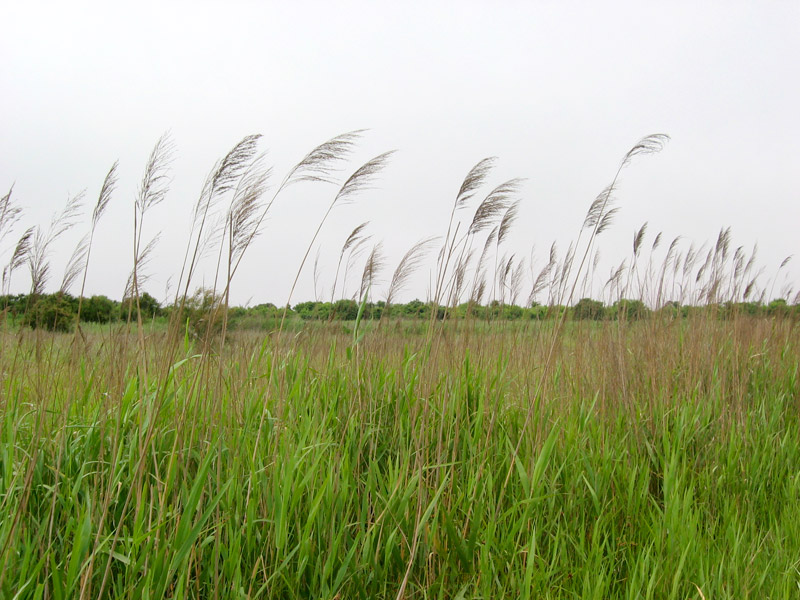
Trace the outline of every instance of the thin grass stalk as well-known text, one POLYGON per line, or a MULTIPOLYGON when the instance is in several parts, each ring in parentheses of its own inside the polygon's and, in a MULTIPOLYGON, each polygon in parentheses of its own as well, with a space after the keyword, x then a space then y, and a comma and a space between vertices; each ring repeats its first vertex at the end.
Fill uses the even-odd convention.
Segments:
POLYGON ((107 207, 117 183, 117 172, 119 161, 115 161, 104 179, 99 196, 92 213, 91 225, 89 235, 85 259, 82 271, 82 277, 76 319, 76 333, 80 328, 80 318, 86 283, 94 236, 97 224, 105 211, 107 207))
POLYGON ((395 151, 390 151, 379 155, 368 161, 353 173, 345 182, 334 197, 323 216, 315 231, 302 259, 289 293, 283 312, 279 329, 279 337, 284 325, 289 305, 301 273, 310 252, 329 215, 337 204, 349 202, 356 194, 369 186, 374 178, 386 165, 388 160, 395 151))
MULTIPOLYGON (((661 134, 657 134, 644 138, 629 151, 623 159, 604 197, 598 214, 603 215, 611 193, 614 188, 623 168, 629 164, 633 157, 643 154, 658 152, 669 137, 661 134)), ((543 368, 535 389, 534 398, 538 398, 544 383, 544 379, 549 370, 553 358, 557 340, 564 323, 567 314, 565 310, 558 319, 553 332, 553 336, 548 350, 543 368)), ((526 431, 531 419, 535 405, 533 402, 528 409, 518 440, 514 448, 512 458, 516 459, 526 431)), ((591 235, 577 270, 578 275, 582 270, 590 249, 591 243, 598 233, 602 223, 602 219, 595 219, 591 235)), ((513 466, 510 466, 507 472, 499 496, 497 506, 498 510, 513 471, 513 466)), ((567 304, 571 302, 577 280, 577 275, 567 299, 567 304)))

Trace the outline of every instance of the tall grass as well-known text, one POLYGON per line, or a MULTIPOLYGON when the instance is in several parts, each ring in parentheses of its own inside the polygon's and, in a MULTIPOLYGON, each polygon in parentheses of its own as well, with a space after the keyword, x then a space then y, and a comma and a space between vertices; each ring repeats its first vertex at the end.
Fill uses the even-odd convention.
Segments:
MULTIPOLYGON (((358 132, 326 141, 297 163, 265 202, 268 175, 253 135, 244 139, 213 169, 198 199, 169 327, 150 327, 136 310, 136 328, 117 325, 87 328, 80 337, 5 324, 0 331, 0 597, 7 598, 732 598, 796 598, 800 592, 800 396, 797 320, 698 311, 677 319, 662 311, 642 320, 573 321, 555 307, 594 285, 588 276, 599 233, 610 224, 613 184, 592 203, 577 242, 560 260, 555 246, 537 277, 530 262, 532 295, 547 294, 558 316, 532 322, 436 321, 409 327, 385 314, 378 324, 361 319, 380 261, 377 244, 365 265, 358 292, 362 309, 356 322, 312 324, 284 335, 284 323, 270 333, 226 330, 229 291, 238 266, 279 192, 295 182, 332 183, 358 132), (191 335, 184 318, 192 277, 209 246, 218 252, 219 288, 203 335, 191 335)), ((491 188, 463 226, 457 217, 490 176, 491 159, 475 166, 458 192, 432 278, 431 301, 450 310, 466 296, 476 302, 481 288, 502 303, 519 295, 523 260, 499 252, 516 215, 516 179, 491 188)), ((631 297, 631 288, 655 307, 665 303, 682 279, 684 298, 741 301, 755 271, 723 232, 700 266, 700 250, 679 260, 677 243, 660 265, 641 265, 646 226, 635 233, 631 262, 604 289, 613 298, 631 297)), ((137 201, 130 295, 140 294, 146 247, 142 226, 147 209, 162 198, 167 143, 161 140, 149 162, 137 201)), ((435 241, 415 243, 394 271, 387 299, 389 305, 435 241)), ((360 189, 387 161, 382 154, 340 184, 317 232, 336 203, 360 189)), ((620 171, 637 155, 658 149, 664 138, 651 136, 624 155, 620 171)), ((366 235, 359 225, 341 249, 337 270, 366 235)), ((47 251, 35 242, 21 253, 46 265, 47 251)), ((100 199, 109 202, 114 168, 104 184, 100 199)))
MULTIPOLYGON (((36 360, 36 333, 17 334, 14 352, 4 354, 2 453, 2 588, 4 596, 211 597, 394 597, 407 576, 405 596, 475 596, 696 598, 695 584, 709 597, 795 597, 798 590, 800 471, 796 325, 743 318, 735 323, 637 323, 624 326, 625 349, 633 358, 621 367, 608 359, 618 338, 610 325, 578 326, 567 331, 540 397, 531 395, 549 349, 530 340, 550 338, 544 323, 496 333, 444 330, 450 352, 426 355, 425 337, 379 330, 365 337, 357 366, 345 351, 352 338, 333 326, 278 348, 254 334, 238 333, 221 355, 198 354, 189 343, 163 380, 148 385, 131 373, 139 344, 114 332, 94 333, 76 365, 64 334, 48 340, 46 357, 36 360), (536 407, 524 437, 527 407, 536 407), (279 404, 286 406, 280 421, 274 417, 279 404), (501 496, 506 471, 514 473, 501 496), (265 443, 253 452, 259 432, 265 443)), ((167 334, 150 334, 151 360, 167 334)))

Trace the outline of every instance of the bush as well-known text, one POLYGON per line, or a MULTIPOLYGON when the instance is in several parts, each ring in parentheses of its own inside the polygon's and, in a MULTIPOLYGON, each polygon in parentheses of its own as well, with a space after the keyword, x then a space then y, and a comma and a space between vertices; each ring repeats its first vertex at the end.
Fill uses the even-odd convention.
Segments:
POLYGON ((86 322, 107 323, 113 320, 119 313, 119 304, 103 295, 96 295, 84 300, 81 309, 81 320, 86 322))
MULTIPOLYGON (((160 304, 155 298, 146 292, 144 292, 139 297, 138 305, 140 309, 143 320, 149 320, 154 318, 163 314, 160 304)), ((120 318, 127 321, 129 314, 132 321, 137 319, 137 304, 135 298, 124 298, 120 306, 120 318)))
POLYGON ((572 308, 572 315, 575 320, 600 320, 604 318, 605 314, 605 308, 602 302, 588 298, 583 298, 572 308))
POLYGON ((304 320, 328 320, 332 307, 331 303, 307 301, 296 305, 293 310, 298 315, 304 320))
POLYGON ((640 300, 621 299, 614 304, 612 308, 613 317, 620 320, 639 320, 648 317, 650 313, 650 309, 640 300))
POLYGON ((333 318, 339 320, 355 320, 358 315, 359 305, 353 300, 342 299, 334 303, 332 308, 333 318))
POLYGON ((220 309, 222 304, 222 297, 215 294, 212 290, 199 288, 191 297, 186 299, 181 316, 182 323, 188 326, 189 330, 193 336, 202 339, 208 334, 212 335, 220 332, 222 328, 223 313, 220 309))
POLYGON ((18 317, 24 315, 28 307, 29 297, 27 294, 20 294, 16 295, 8 295, 0 296, 0 310, 14 317, 18 317))
POLYGON ((540 305, 531 306, 526 312, 528 320, 544 320, 548 315, 549 310, 547 306, 540 305))
POLYGON ((779 298, 770 302, 766 308, 766 311, 769 316, 778 317, 787 317, 790 313, 790 308, 787 303, 785 299, 779 298))
MULTIPOLYGON (((415 299, 404 305, 403 304, 402 312, 404 316, 412 318, 419 318, 426 319, 430 317, 430 306, 417 299, 415 299)), ((399 309, 400 305, 395 307, 399 309)))
POLYGON ((77 305, 75 299, 65 294, 50 294, 39 296, 32 300, 32 305, 23 318, 23 324, 27 325, 33 329, 40 328, 50 331, 69 332, 73 330, 77 314, 77 305))

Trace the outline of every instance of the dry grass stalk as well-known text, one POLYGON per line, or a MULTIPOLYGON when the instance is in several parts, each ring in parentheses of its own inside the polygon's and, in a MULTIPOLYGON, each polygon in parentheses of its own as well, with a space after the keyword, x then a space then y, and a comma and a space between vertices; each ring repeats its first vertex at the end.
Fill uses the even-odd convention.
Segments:
POLYGON ((74 196, 69 198, 63 210, 54 216, 48 228, 44 230, 38 225, 33 234, 33 238, 26 255, 26 261, 28 265, 31 277, 31 295, 35 296, 43 293, 49 276, 50 267, 49 262, 49 256, 52 244, 61 236, 74 226, 82 206, 84 191, 74 196))
MULTIPOLYGON (((663 134, 656 134, 645 137, 641 140, 628 151, 623 159, 611 184, 606 190, 604 203, 595 209, 597 215, 604 215, 611 192, 614 188, 621 172, 631 161, 635 156, 650 154, 660 151, 669 138, 663 134)), ((542 372, 534 396, 535 399, 541 392, 547 374, 553 358, 555 349, 566 315, 564 310, 553 332, 553 337, 542 372)), ((594 226, 581 261, 578 267, 575 279, 566 302, 571 303, 573 294, 579 277, 589 253, 592 244, 602 222, 602 217, 595 220, 594 226)), ((520 440, 515 447, 514 456, 518 455, 521 443, 531 419, 535 404, 532 403, 530 408, 527 412, 520 436, 520 440)), ((513 466, 506 474, 502 489, 505 490, 513 471, 513 466)), ((567 262, 571 265, 573 261, 571 257, 567 262)), ((566 254, 569 258, 570 251, 566 254)))
POLYGON ((32 226, 27 229, 22 235, 15 246, 14 250, 8 264, 4 267, 2 277, 2 287, 4 295, 9 293, 11 278, 13 272, 25 263, 30 252, 35 234, 36 228, 32 226))
POLYGON ((0 245, 14 228, 22 216, 22 209, 12 200, 13 184, 8 192, 0 199, 0 245))
POLYGON ((443 293, 449 265, 453 257, 459 224, 454 225, 456 212, 465 207, 477 191, 484 183, 494 165, 496 158, 490 157, 482 160, 472 167, 463 181, 455 198, 451 211, 446 234, 438 256, 434 287, 431 300, 435 307, 439 304, 443 293))
POLYGON ((405 254, 394 271, 388 290, 385 301, 386 310, 393 303, 397 295, 403 290, 411 276, 422 264, 426 254, 430 251, 431 247, 438 238, 433 237, 429 237, 414 244, 405 254))
POLYGON ((236 144, 223 159, 216 163, 207 177, 195 206, 186 250, 176 289, 179 294, 183 283, 183 293, 181 304, 185 303, 191 281, 199 259, 212 244, 217 233, 213 228, 207 231, 207 223, 212 217, 220 200, 232 190, 257 153, 260 134, 253 134, 245 137, 236 144), (191 249, 191 259, 188 257, 191 249))
POLYGON ((300 263, 297 273, 290 289, 282 317, 280 331, 283 327, 289 304, 302 271, 311 249, 331 212, 336 206, 352 202, 357 194, 362 191, 370 188, 375 178, 386 166, 394 151, 389 151, 372 158, 352 173, 340 188, 322 218, 312 238, 300 263))
POLYGON ((369 224, 369 221, 365 221, 353 229, 346 239, 340 251, 331 292, 330 302, 333 303, 339 276, 341 265, 345 255, 348 250, 352 251, 360 246, 365 241, 372 236, 364 236, 364 231, 369 224))
POLYGON ((369 299, 368 296, 370 290, 373 286, 380 272, 385 265, 385 258, 382 249, 382 241, 374 245, 365 263, 362 275, 358 296, 361 299, 369 299))

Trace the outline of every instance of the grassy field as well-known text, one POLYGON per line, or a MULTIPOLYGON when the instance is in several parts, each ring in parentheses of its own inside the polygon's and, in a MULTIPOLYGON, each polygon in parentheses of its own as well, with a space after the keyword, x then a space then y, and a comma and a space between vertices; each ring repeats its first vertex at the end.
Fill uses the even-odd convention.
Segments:
POLYGON ((2 332, 0 415, 0 595, 4 598, 675 598, 797 598, 800 593, 800 402, 798 326, 795 320, 757 318, 660 320, 636 322, 568 322, 560 332, 556 322, 520 323, 492 330, 483 323, 452 323, 416 332, 388 321, 361 334, 356 324, 309 327, 280 336, 235 331, 219 352, 168 330, 145 331, 144 339, 121 326, 94 329, 86 338, 26 329, 2 332))
MULTIPOLYGON (((330 212, 370 186, 392 154, 379 154, 344 179, 315 231, 283 305, 259 305, 237 322, 229 298, 234 275, 278 195, 292 184, 334 183, 361 132, 334 137, 311 151, 266 196, 270 174, 256 136, 247 136, 213 167, 195 206, 182 268, 166 312, 143 289, 155 238, 145 231, 145 217, 166 195, 172 142, 161 137, 149 158, 134 204, 132 269, 120 304, 102 296, 83 298, 95 230, 116 186, 116 163, 107 174, 86 233, 69 260, 58 293, 47 294, 52 246, 78 220, 80 194, 48 226, 25 229, 2 272, 0 343, 0 599, 138 598, 389 599, 795 599, 800 597, 800 301, 780 276, 789 256, 765 283, 753 252, 733 247, 729 228, 710 245, 684 247, 678 237, 659 255, 660 232, 643 252, 647 223, 634 233, 631 252, 605 283, 597 280, 598 236, 612 224, 617 179, 634 158, 660 151, 668 136, 646 136, 626 153, 611 183, 591 204, 574 243, 560 256, 555 242, 541 271, 503 247, 517 214, 519 179, 486 188, 495 159, 483 159, 469 171, 454 199, 445 235, 416 242, 395 268, 379 307, 375 285, 385 262, 379 241, 367 252, 366 222, 356 227, 342 246, 336 271, 323 273, 313 264, 315 292, 320 276, 330 285, 330 302, 287 306, 330 212), (416 270, 429 273, 429 295, 399 311, 398 298, 416 270), (11 293, 13 273, 26 267, 31 277, 29 294, 11 293), (358 290, 346 290, 347 269, 365 255, 358 290), (198 286, 208 256, 216 261, 212 286, 198 286), (438 250, 433 268, 424 258, 438 250), (78 297, 67 294, 80 281, 78 297)), ((22 213, 9 194, 0 199, 0 240, 16 227, 22 213)))

